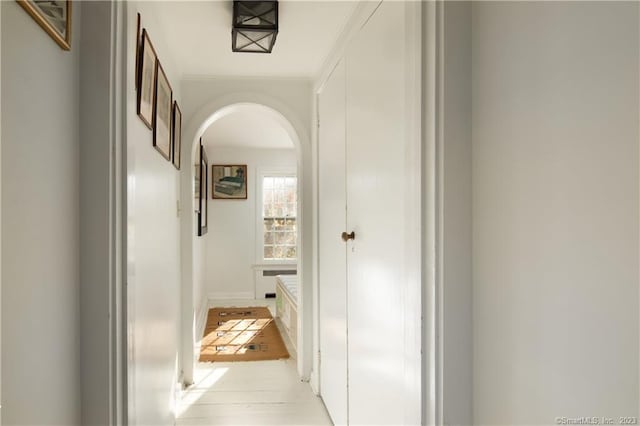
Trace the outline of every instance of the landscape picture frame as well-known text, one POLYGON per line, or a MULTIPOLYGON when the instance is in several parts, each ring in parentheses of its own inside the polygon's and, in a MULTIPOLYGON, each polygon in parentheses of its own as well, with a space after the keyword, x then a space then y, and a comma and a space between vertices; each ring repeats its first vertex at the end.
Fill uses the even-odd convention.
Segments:
POLYGON ((247 200, 247 181, 248 177, 246 164, 221 164, 212 166, 211 180, 212 184, 212 199, 243 200, 247 200))
POLYGON ((16 0, 19 5, 31 16, 52 39, 64 50, 71 51, 72 8, 72 0, 45 1, 29 0, 16 0))
POLYGON ((172 161, 172 127, 173 105, 173 94, 171 86, 159 60, 156 60, 156 67, 155 101, 153 111, 153 145, 167 161, 172 161))
POLYGON ((139 67, 137 101, 137 114, 149 129, 153 129, 153 110, 155 103, 155 89, 157 68, 156 63, 158 60, 157 55, 146 29, 142 30, 142 37, 139 67))

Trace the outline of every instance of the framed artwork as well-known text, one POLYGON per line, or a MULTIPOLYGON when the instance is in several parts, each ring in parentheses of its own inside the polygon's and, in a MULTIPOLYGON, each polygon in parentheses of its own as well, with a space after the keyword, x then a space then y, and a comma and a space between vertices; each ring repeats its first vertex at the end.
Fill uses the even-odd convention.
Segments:
POLYGON ((139 12, 137 15, 136 46, 135 55, 136 55, 135 62, 135 87, 137 91, 139 87, 140 67, 140 57, 142 40, 141 35, 141 16, 139 12))
POLYGON ((199 141, 199 146, 197 152, 196 164, 194 166, 194 209, 197 214, 200 212, 200 205, 201 183, 201 171, 200 164, 201 160, 200 159, 201 155, 202 143, 202 137, 199 141))
POLYGON ((153 121, 153 145, 161 154, 166 160, 171 161, 172 121, 172 109, 173 105, 172 90, 165 73, 159 61, 156 61, 157 70, 156 71, 155 97, 153 121))
POLYGON ((212 199, 247 199, 247 165, 212 165, 212 199))
POLYGON ((157 55, 152 45, 147 32, 143 29, 142 37, 138 80, 139 78, 137 102, 137 114, 150 130, 152 128, 153 112, 155 97, 155 89, 157 68, 156 64, 157 60, 157 55))
POLYGON ((15 0, 53 39, 63 50, 71 50, 71 20, 72 0, 15 0))
POLYGON ((194 165, 194 210, 197 215, 200 211, 200 184, 201 186, 200 163, 194 165))
POLYGON ((208 186, 208 162, 205 150, 203 145, 200 145, 200 160, 199 164, 200 168, 200 187, 199 202, 198 225, 198 237, 206 234, 208 230, 208 196, 207 192, 208 186))
POLYGON ((173 128, 172 137, 172 161, 176 169, 180 170, 181 150, 181 119, 182 115, 179 107, 177 101, 174 101, 173 108, 173 117, 172 124, 173 122, 172 130, 173 128))

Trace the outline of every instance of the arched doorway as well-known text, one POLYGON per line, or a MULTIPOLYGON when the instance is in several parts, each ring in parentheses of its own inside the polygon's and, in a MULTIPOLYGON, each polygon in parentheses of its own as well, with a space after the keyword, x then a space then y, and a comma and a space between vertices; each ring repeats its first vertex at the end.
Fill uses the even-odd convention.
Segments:
MULTIPOLYGON (((227 96, 211 102, 200 109, 188 119, 184 140, 190 142, 183 145, 182 154, 183 158, 194 159, 202 136, 210 126, 224 117, 248 107, 260 110, 262 114, 280 125, 294 145, 297 157, 298 195, 298 253, 297 266, 299 281, 297 340, 298 344, 297 365, 298 373, 303 380, 309 379, 312 361, 312 294, 310 282, 311 250, 311 206, 310 200, 311 168, 311 151, 308 132, 296 114, 277 100, 258 94, 245 93, 227 96)), ((196 358, 195 343, 199 337, 197 327, 206 313, 208 300, 203 290, 203 276, 204 256, 203 237, 197 237, 195 216, 193 212, 193 184, 195 176, 194 167, 187 167, 182 170, 181 181, 181 228, 182 298, 181 353, 180 366, 182 373, 182 382, 187 385, 193 383, 193 370, 196 358)))

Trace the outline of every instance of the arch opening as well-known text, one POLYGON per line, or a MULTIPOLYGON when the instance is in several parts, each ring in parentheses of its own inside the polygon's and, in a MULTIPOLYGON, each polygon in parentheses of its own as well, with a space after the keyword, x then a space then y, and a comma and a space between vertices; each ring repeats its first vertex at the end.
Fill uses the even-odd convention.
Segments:
MULTIPOLYGON (((297 189, 297 257, 295 263, 299 279, 299 291, 297 335, 298 349, 297 363, 299 376, 306 381, 309 377, 312 362, 306 360, 304 354, 311 351, 311 333, 305 338, 303 330, 312 328, 305 319, 312 316, 304 314, 305 304, 311 307, 311 301, 305 303, 304 291, 302 287, 304 270, 303 253, 303 240, 311 237, 310 232, 306 232, 303 223, 305 219, 304 199, 303 170, 305 151, 309 151, 308 136, 295 115, 282 106, 274 106, 271 100, 265 102, 249 100, 222 101, 210 104, 195 114, 186 130, 185 141, 189 141, 189 145, 183 151, 183 157, 193 161, 197 156, 201 138, 220 120, 233 114, 241 112, 249 108, 277 124, 286 134, 296 157, 295 170, 298 182, 297 189)), ((204 291, 204 276, 203 269, 206 264, 206 236, 197 237, 194 209, 193 183, 195 178, 195 167, 187 167, 182 174, 181 197, 184 201, 191 201, 191 207, 182 218, 182 299, 183 317, 182 332, 183 337, 181 356, 182 381, 185 386, 193 383, 194 366, 197 361, 197 342, 200 340, 209 303, 208 295, 204 291)))

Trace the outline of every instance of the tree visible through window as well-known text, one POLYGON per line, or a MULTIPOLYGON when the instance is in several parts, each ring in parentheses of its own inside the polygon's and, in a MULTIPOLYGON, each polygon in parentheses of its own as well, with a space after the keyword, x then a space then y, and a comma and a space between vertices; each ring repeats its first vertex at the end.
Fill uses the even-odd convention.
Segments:
POLYGON ((289 175, 285 176, 265 176, 262 183, 263 199, 263 235, 264 239, 263 252, 263 260, 295 260, 297 255, 296 251, 297 241, 297 226, 296 222, 297 208, 297 177, 289 175))

